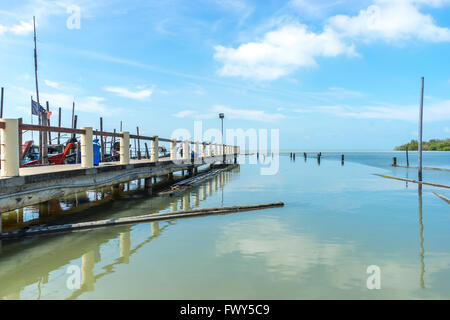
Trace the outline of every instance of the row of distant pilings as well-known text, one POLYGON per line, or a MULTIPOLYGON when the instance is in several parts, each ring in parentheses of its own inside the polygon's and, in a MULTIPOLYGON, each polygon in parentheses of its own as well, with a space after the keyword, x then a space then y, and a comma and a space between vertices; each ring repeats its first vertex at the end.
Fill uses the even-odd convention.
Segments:
MULTIPOLYGON (((316 156, 313 156, 313 158, 317 158, 317 161, 319 165, 321 160, 322 154, 320 151, 316 156)), ((296 157, 296 153, 295 152, 291 152, 290 155, 290 159, 295 162, 296 157)), ((308 157, 308 154, 305 152, 303 152, 304 161, 306 162, 308 157)), ((343 167, 344 163, 344 154, 342 154, 341 157, 341 164, 343 167)))
MULTIPOLYGON (((296 153, 294 152, 290 152, 290 159, 295 162, 296 157, 296 153)), ((319 152, 315 158, 317 158, 317 161, 319 165, 321 160, 322 154, 323 153, 319 152)), ((303 152, 304 160, 306 163, 308 156, 306 152, 303 152)), ((344 154, 342 154, 341 157, 341 164, 343 167, 344 163, 344 154)), ((257 152, 256 155, 257 155, 257 159, 259 159, 259 152, 257 152)), ((272 152, 272 159, 274 155, 272 152)))

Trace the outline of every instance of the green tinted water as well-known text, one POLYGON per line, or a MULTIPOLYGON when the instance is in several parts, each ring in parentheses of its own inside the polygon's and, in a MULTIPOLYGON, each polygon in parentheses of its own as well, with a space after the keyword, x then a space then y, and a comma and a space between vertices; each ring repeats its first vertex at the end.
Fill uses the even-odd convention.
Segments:
MULTIPOLYGON (((383 299, 450 298, 450 206, 431 192, 436 191, 450 198, 449 190, 424 187, 420 193, 417 185, 375 177, 373 173, 415 177, 416 171, 369 165, 362 158, 373 159, 369 153, 354 161, 346 161, 343 167, 337 157, 324 157, 319 165, 315 159, 305 160, 298 155, 295 163, 285 155, 281 156, 279 173, 273 176, 261 176, 257 165, 241 165, 240 170, 224 174, 178 197, 172 198, 152 198, 136 192, 71 215, 70 219, 88 220, 137 215, 190 207, 209 207, 282 201, 287 205, 283 208, 173 221, 122 226, 3 242, 0 258, 0 297, 28 299, 263 299, 383 299), (381 290, 368 290, 366 268, 375 264, 381 269, 381 290), (81 285, 79 289, 68 288, 67 281, 71 275, 66 272, 71 265, 81 269, 81 285)), ((450 185, 450 172, 438 172, 429 177, 450 185)))

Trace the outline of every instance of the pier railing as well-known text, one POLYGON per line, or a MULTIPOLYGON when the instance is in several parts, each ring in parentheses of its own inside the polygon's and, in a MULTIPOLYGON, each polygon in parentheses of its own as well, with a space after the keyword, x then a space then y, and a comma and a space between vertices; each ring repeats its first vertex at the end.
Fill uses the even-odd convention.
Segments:
POLYGON ((195 160, 211 157, 214 157, 225 162, 228 157, 236 157, 240 152, 240 147, 203 141, 196 141, 169 139, 156 136, 144 136, 132 134, 126 131, 118 133, 95 130, 91 127, 83 127, 79 129, 39 125, 23 124, 21 119, 0 119, 1 152, 1 177, 8 177, 19 176, 19 169, 21 165, 22 157, 22 130, 32 131, 64 133, 75 135, 81 135, 80 148, 81 168, 94 168, 93 137, 97 135, 102 138, 102 150, 104 153, 103 142, 103 137, 120 138, 119 159, 120 164, 130 164, 130 139, 138 140, 138 146, 141 141, 150 141, 150 152, 147 151, 145 157, 141 157, 139 145, 138 159, 145 159, 155 162, 159 162, 159 142, 166 142, 170 143, 170 156, 168 160, 179 162, 196 163, 195 160), (182 157, 177 155, 177 144, 181 144, 183 151, 182 157), (190 146, 193 144, 194 158, 191 157, 190 146))

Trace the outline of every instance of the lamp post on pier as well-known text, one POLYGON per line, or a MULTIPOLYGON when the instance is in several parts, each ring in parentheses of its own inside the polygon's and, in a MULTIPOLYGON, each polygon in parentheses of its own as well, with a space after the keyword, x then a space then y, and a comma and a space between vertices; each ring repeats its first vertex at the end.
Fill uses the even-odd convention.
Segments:
POLYGON ((221 120, 221 126, 222 140, 221 138, 222 142, 222 157, 223 165, 225 162, 225 158, 224 141, 224 129, 223 125, 224 113, 219 113, 219 117, 221 120))

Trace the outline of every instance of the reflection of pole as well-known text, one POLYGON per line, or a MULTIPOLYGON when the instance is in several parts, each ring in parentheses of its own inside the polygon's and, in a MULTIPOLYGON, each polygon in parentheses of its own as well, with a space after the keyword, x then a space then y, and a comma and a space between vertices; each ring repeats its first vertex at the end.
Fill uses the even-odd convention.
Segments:
POLYGON ((86 291, 92 291, 94 288, 95 277, 94 276, 93 270, 95 263, 95 256, 94 251, 90 251, 82 255, 82 259, 81 268, 82 276, 81 287, 86 291))
POLYGON ((177 211, 177 200, 174 200, 170 205, 172 213, 173 212, 177 211))
POLYGON ((418 144, 418 180, 422 182, 422 134, 423 114, 423 104, 424 84, 424 77, 422 77, 421 80, 421 96, 420 100, 419 119, 419 123, 418 144))
POLYGON ((188 192, 183 196, 182 201, 183 205, 182 206, 183 210, 189 210, 190 204, 190 193, 188 192))
POLYGON ((130 249, 131 248, 130 233, 129 231, 121 233, 120 234, 120 258, 122 259, 123 263, 129 263, 130 249))
POLYGON ((202 200, 205 200, 206 198, 206 184, 203 184, 202 189, 202 200))
POLYGON ((422 213, 422 185, 419 185, 418 188, 419 209, 419 235, 420 243, 419 241, 420 249, 420 254, 419 252, 421 268, 420 279, 420 284, 421 288, 425 288, 424 277, 425 270, 424 257, 424 249, 423 242, 424 244, 423 232, 424 226, 423 228, 422 213))
POLYGON ((152 236, 154 237, 158 237, 160 232, 159 225, 160 224, 156 221, 157 222, 152 222, 151 225, 152 236))

